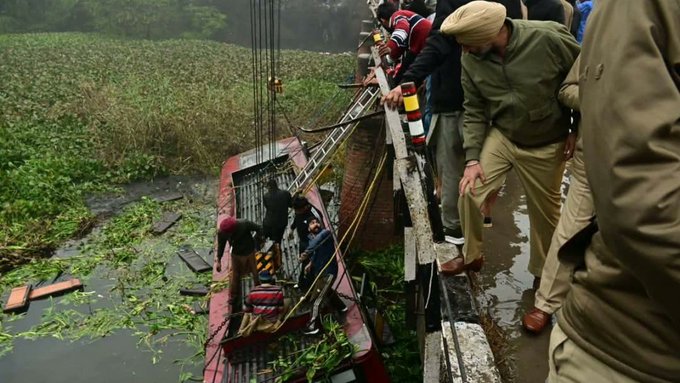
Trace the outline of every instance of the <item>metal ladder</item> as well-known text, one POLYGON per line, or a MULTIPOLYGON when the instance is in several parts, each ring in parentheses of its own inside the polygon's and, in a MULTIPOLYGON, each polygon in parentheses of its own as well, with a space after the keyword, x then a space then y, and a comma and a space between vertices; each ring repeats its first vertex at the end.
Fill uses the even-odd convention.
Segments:
MULTIPOLYGON (((359 121, 354 121, 333 130, 316 150, 305 166, 298 174, 295 179, 289 186, 288 190, 292 193, 306 186, 321 170, 322 166, 335 152, 345 140, 353 132, 354 128, 358 125, 359 121)), ((341 123, 354 120, 363 115, 366 110, 373 105, 380 95, 380 89, 377 87, 367 87, 363 91, 356 99, 339 121, 341 123)))

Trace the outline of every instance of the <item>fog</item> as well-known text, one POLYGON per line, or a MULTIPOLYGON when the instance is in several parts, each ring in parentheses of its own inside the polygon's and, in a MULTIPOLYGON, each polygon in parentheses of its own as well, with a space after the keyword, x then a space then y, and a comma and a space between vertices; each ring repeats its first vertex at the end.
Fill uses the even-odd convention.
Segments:
MULTIPOLYGON (((187 38, 208 39, 250 46, 251 34, 251 6, 273 6, 275 18, 280 14, 280 34, 277 38, 283 49, 303 49, 335 52, 352 50, 356 46, 361 20, 368 17, 369 13, 364 0, 156 0, 0 0, 0 33, 55 32, 91 32, 131 38, 154 39, 187 38)), ((260 14, 260 20, 264 23, 264 15, 260 14)))

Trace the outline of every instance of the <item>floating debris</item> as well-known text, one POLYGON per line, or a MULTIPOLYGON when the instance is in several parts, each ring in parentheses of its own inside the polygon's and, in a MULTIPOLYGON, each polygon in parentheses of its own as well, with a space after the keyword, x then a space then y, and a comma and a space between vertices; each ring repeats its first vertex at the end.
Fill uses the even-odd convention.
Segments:
POLYGON ((179 290, 180 295, 187 296, 206 296, 209 292, 209 291, 208 287, 204 286, 197 286, 199 287, 187 288, 183 288, 179 290))
POLYGON ((177 192, 174 193, 164 194, 157 196, 154 197, 153 200, 160 203, 173 201, 178 200, 184 198, 184 194, 177 192))
POLYGON ((181 214, 170 212, 166 212, 160 219, 160 220, 156 222, 152 225, 151 232, 154 234, 158 235, 162 234, 175 224, 178 220, 182 218, 181 214))
POLYGON ((28 305, 29 295, 31 289, 31 285, 27 285, 18 287, 12 289, 6 304, 3 310, 5 313, 12 312, 19 312, 25 310, 28 305))
POLYGON ((30 300, 35 300, 45 298, 51 296, 59 295, 76 290, 82 289, 83 285, 79 279, 71 279, 66 281, 55 283, 47 286, 32 290, 29 296, 30 300))
POLYGON ((182 248, 178 253, 179 257, 184 261, 191 270, 197 273, 206 272, 212 270, 212 266, 203 259, 196 251, 191 248, 182 248))

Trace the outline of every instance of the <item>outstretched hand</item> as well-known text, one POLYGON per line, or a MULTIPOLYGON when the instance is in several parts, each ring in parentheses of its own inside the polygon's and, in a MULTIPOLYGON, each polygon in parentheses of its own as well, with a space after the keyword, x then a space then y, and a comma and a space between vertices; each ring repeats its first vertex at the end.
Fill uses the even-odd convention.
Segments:
POLYGON ((388 55, 392 52, 391 51, 388 45, 383 43, 382 43, 378 45, 379 56, 383 57, 388 55))
POLYGON ((362 85, 365 87, 372 85, 376 85, 378 84, 377 79, 375 75, 375 68, 371 68, 370 72, 366 75, 362 81, 362 85))
POLYGON ((386 96, 382 97, 381 101, 381 105, 385 104, 391 109, 397 109, 403 102, 403 96, 401 86, 397 86, 389 92, 386 96))

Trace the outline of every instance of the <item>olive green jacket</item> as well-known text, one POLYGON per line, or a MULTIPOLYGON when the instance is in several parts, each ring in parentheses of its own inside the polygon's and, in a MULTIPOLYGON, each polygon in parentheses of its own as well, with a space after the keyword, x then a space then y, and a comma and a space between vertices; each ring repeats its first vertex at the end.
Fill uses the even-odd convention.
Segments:
POLYGON ((571 290, 558 316, 560 325, 573 341, 600 361, 640 382, 680 382, 680 0, 646 0, 642 1, 598 0, 589 19, 581 57, 579 95, 582 117, 581 124, 587 175, 593 194, 599 228, 585 253, 585 267, 575 272, 571 290))
POLYGON ((570 127, 570 116, 557 100, 557 91, 580 51, 578 43, 563 25, 547 21, 506 20, 506 24, 512 29, 504 60, 492 53, 480 57, 467 53, 462 55, 462 83, 465 94, 464 141, 466 160, 478 160, 488 127, 493 126, 515 144, 526 147, 537 147, 553 143, 565 138, 570 127))

